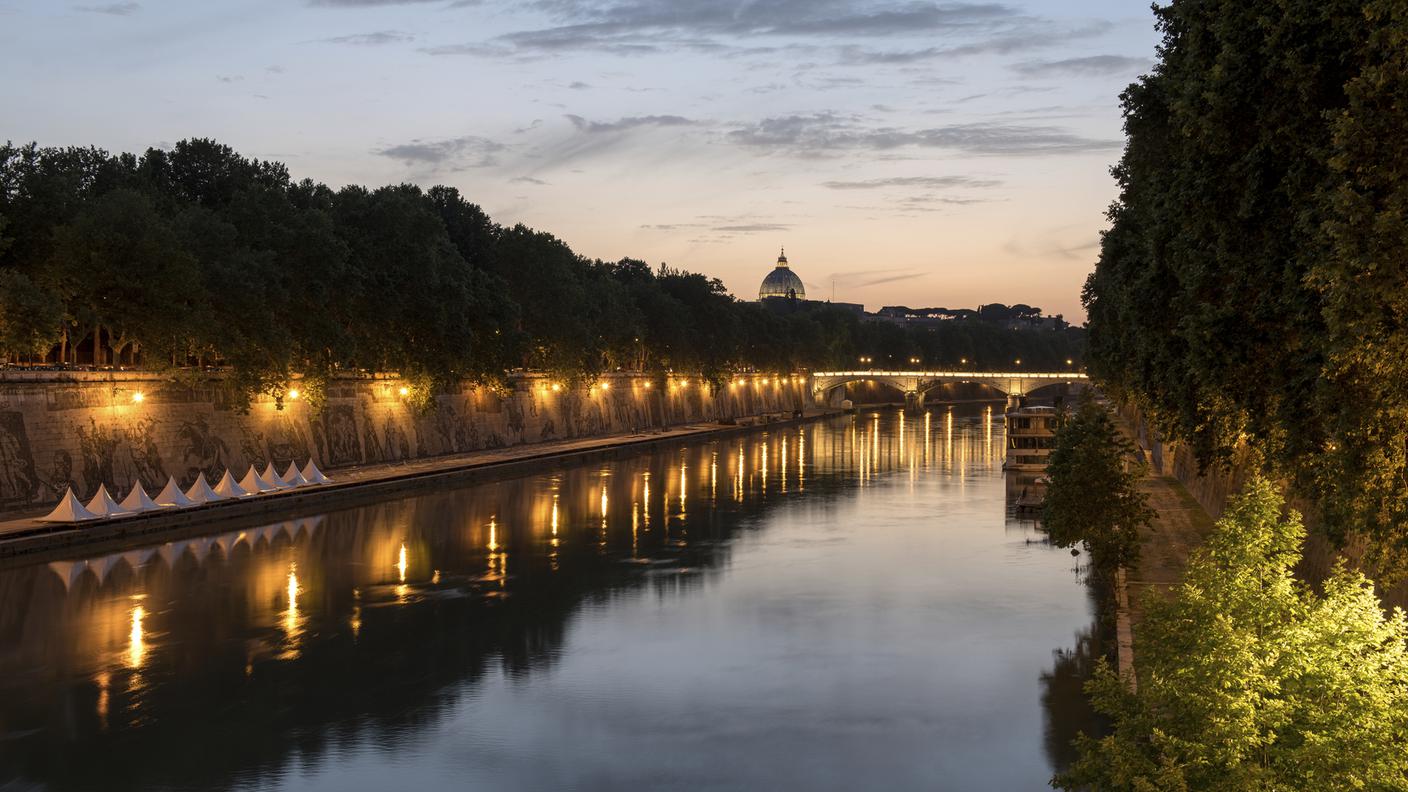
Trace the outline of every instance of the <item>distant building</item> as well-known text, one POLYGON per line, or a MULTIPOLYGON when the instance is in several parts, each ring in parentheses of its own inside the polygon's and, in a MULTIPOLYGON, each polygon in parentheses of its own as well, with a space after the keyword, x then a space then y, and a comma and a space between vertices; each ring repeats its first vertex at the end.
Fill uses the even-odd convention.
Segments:
POLYGON ((805 288, 800 278, 791 269, 784 249, 780 253, 774 268, 762 281, 759 291, 759 302, 775 312, 785 313, 825 306, 850 311, 860 316, 868 318, 863 304, 851 303, 839 303, 806 299, 805 288))
POLYGON ((784 248, 780 253, 774 268, 763 280, 759 290, 759 300, 763 301, 769 298, 784 298, 805 301, 805 288, 800 278, 790 269, 784 248))
POLYGON ((1041 329, 1060 330, 1068 326, 1061 315, 1043 316, 1038 308, 1022 304, 1009 306, 999 303, 980 305, 977 309, 936 307, 912 308, 905 306, 885 306, 875 313, 867 312, 863 304, 808 300, 802 280, 790 267, 784 248, 780 253, 774 267, 761 282, 758 295, 759 302, 777 313, 791 313, 825 307, 849 311, 866 321, 881 322, 932 329, 945 322, 960 321, 975 321, 1015 330, 1041 329))

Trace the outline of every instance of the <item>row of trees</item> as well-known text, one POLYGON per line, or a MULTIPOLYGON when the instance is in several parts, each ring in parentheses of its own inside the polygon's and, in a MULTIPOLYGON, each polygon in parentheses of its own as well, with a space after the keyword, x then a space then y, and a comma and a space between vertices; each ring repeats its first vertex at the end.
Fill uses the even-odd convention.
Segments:
POLYGON ((1205 466, 1225 462, 1243 441, 1258 452, 1270 475, 1288 480, 1315 503, 1332 535, 1361 531, 1374 538, 1380 562, 1408 548, 1408 287, 1408 57, 1408 6, 1395 0, 1291 0, 1277 3, 1224 0, 1180 0, 1155 10, 1163 39, 1157 66, 1123 93, 1128 145, 1115 173, 1121 187, 1096 270, 1085 285, 1092 373, 1113 392, 1148 407, 1164 434, 1187 442, 1205 466))
POLYGON ((930 330, 863 321, 851 311, 820 306, 782 312, 730 297, 719 280, 627 258, 614 263, 584 259, 555 237, 523 226, 501 227, 451 187, 332 188, 308 180, 294 181, 280 163, 250 160, 211 140, 195 139, 137 156, 84 148, 0 147, 0 355, 40 355, 75 361, 80 343, 93 363, 135 362, 150 366, 214 363, 229 366, 247 393, 279 393, 296 373, 313 386, 340 371, 394 371, 430 386, 459 378, 492 383, 516 367, 547 371, 573 381, 612 369, 688 371, 718 380, 743 367, 774 371, 853 365, 861 355, 883 362, 1003 364, 1021 358, 1030 366, 1056 366, 1081 357, 1081 332, 1016 332, 969 322, 930 330))

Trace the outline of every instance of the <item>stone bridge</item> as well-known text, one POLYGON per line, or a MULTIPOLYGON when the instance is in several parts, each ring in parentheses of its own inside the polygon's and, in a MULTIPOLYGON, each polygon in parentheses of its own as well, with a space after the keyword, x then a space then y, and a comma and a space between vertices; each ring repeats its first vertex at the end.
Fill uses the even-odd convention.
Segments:
POLYGON ((1028 395, 1034 391, 1053 385, 1068 385, 1083 388, 1091 387, 1087 375, 1079 372, 1013 372, 882 370, 857 370, 849 371, 814 372, 811 379, 813 399, 820 405, 839 400, 842 386, 852 382, 875 382, 893 387, 905 394, 907 408, 922 408, 927 392, 940 385, 951 383, 973 383, 985 385, 1007 396, 1010 403, 1015 397, 1028 395))

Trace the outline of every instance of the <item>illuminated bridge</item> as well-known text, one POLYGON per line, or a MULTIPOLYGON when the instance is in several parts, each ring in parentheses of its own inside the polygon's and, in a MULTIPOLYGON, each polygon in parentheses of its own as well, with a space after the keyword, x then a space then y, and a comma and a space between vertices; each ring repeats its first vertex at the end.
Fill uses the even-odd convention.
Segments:
POLYGON ((938 386, 955 383, 984 385, 1010 398, 1029 395, 1036 391, 1053 386, 1090 387, 1087 375, 1077 372, 1014 372, 857 370, 853 371, 814 372, 811 379, 813 396, 818 404, 840 403, 844 385, 855 382, 871 382, 892 387, 905 394, 906 406, 915 408, 922 407, 927 393, 938 386))

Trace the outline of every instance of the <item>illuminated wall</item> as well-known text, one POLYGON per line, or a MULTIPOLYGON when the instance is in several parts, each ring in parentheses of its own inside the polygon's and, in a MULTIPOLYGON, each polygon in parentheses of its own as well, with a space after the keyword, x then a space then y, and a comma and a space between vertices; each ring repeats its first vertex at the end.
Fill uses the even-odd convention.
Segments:
POLYGON ((279 470, 312 457, 323 468, 390 462, 538 442, 625 433, 693 422, 709 422, 796 409, 809 403, 807 379, 746 377, 714 392, 697 380, 652 381, 629 375, 610 375, 594 385, 571 389, 536 376, 516 377, 507 396, 470 386, 435 397, 435 408, 422 414, 409 405, 398 380, 346 380, 329 386, 325 407, 316 415, 303 400, 286 399, 281 410, 270 398, 256 401, 245 415, 232 408, 232 391, 219 378, 193 385, 179 384, 136 373, 8 372, 0 375, 0 515, 29 511, 51 504, 71 485, 78 497, 88 499, 102 482, 119 498, 138 480, 154 493, 173 475, 185 486, 203 471, 213 483, 227 468, 240 474, 251 464, 274 463, 279 470))

